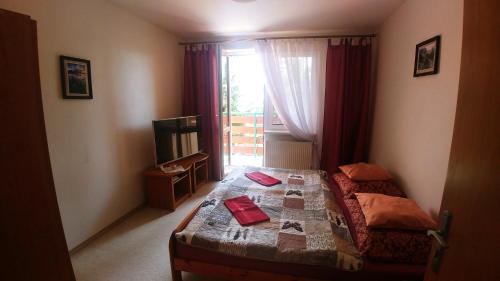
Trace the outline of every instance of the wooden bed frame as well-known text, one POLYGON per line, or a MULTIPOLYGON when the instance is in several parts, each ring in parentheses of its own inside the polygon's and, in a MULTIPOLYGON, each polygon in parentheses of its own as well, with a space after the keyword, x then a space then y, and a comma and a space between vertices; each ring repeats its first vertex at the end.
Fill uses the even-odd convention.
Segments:
POLYGON ((407 281, 414 280, 421 280, 425 271, 425 266, 420 273, 419 266, 409 265, 387 264, 376 264, 365 261, 365 268, 370 267, 368 271, 364 269, 357 272, 348 272, 337 270, 332 268, 332 276, 325 279, 320 279, 303 276, 266 271, 254 270, 249 268, 229 266, 221 261, 208 262, 180 257, 176 251, 177 241, 175 234, 181 231, 186 227, 197 212, 201 205, 201 203, 187 215, 176 228, 171 235, 169 243, 170 263, 173 281, 182 281, 182 271, 196 273, 203 275, 222 278, 226 280, 245 281, 312 281, 329 280, 346 281, 350 280, 355 281, 365 281, 370 279, 387 281, 394 280, 403 280, 407 281), (341 276, 336 277, 336 273, 341 276), (410 267, 410 271, 406 270, 410 267))

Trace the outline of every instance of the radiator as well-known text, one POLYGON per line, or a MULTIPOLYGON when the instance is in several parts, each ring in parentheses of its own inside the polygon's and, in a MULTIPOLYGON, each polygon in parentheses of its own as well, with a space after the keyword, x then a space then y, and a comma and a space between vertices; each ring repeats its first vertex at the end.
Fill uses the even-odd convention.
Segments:
POLYGON ((266 140, 264 148, 264 167, 293 169, 311 169, 312 165, 312 142, 287 141, 281 140, 266 140))

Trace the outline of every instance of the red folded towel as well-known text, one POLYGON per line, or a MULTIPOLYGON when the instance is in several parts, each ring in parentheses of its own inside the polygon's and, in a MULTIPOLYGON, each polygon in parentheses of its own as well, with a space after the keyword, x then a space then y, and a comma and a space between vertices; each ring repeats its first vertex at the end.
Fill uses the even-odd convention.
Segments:
POLYGON ((245 177, 246 176, 250 179, 262 185, 267 186, 271 186, 283 183, 278 179, 274 178, 270 176, 260 172, 252 172, 250 173, 245 173, 245 177))
POLYGON ((245 195, 246 196, 242 196, 224 200, 224 204, 230 211, 236 219, 242 226, 246 226, 269 220, 269 216, 265 213, 258 207, 257 207, 249 197, 245 195))

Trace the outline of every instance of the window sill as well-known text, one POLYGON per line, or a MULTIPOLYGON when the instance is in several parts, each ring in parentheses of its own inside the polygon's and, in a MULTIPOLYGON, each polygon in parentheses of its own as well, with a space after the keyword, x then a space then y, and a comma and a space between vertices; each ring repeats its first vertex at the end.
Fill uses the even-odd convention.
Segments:
POLYGON ((264 134, 277 134, 286 135, 290 135, 290 133, 287 129, 286 131, 284 130, 264 130, 264 134))

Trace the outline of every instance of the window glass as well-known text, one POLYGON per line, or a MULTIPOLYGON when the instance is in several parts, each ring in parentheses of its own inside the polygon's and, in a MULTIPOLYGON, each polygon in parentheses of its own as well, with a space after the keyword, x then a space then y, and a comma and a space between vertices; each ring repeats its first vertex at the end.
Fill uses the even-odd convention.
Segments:
POLYGON ((264 101, 265 102, 264 111, 264 130, 267 132, 288 132, 288 130, 279 116, 276 110, 267 94, 266 93, 264 101))
POLYGON ((275 106, 272 106, 272 110, 271 123, 273 125, 284 125, 280 118, 279 117, 274 107, 275 106))

